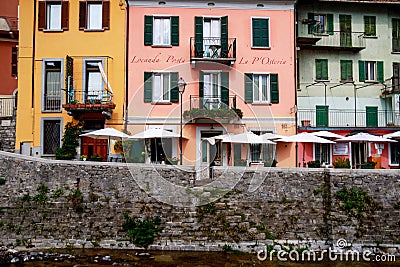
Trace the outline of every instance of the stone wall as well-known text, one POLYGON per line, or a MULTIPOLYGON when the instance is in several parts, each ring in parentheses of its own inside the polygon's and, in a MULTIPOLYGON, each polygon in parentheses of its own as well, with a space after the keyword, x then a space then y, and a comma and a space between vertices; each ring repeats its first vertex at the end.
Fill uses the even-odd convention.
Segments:
POLYGON ((1 117, 0 120, 0 150, 6 151, 9 152, 14 152, 15 150, 15 145, 16 135, 15 137, 16 129, 16 117, 14 116, 12 117, 1 117))
POLYGON ((302 244, 312 249, 325 248, 340 238, 344 238, 356 246, 385 246, 399 253, 400 193, 400 180, 395 170, 355 170, 262 168, 258 169, 239 167, 228 168, 216 167, 214 171, 215 179, 207 186, 198 186, 193 168, 177 166, 71 161, 52 161, 4 152, 0 152, 0 178, 5 178, 5 184, 0 185, 0 245, 17 245, 31 247, 76 247, 135 248, 128 241, 122 227, 124 212, 133 217, 144 219, 160 216, 162 231, 151 248, 159 249, 206 250, 221 250, 224 244, 247 251, 255 249, 255 245, 281 243, 302 244), (356 214, 353 209, 346 209, 337 194, 343 188, 358 188, 367 194, 372 200, 356 214), (84 198, 78 203, 72 194, 79 188, 84 198), (49 189, 49 193, 41 194, 40 189, 43 185, 49 189), (196 207, 192 203, 205 204, 196 207), (260 182, 260 187, 251 187, 260 182))

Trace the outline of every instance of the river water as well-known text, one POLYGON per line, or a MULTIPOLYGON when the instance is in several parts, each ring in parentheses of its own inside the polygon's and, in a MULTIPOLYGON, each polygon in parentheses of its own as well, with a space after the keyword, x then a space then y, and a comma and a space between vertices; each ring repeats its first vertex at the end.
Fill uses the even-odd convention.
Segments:
POLYGON ((383 263, 371 262, 362 262, 330 261, 326 260, 322 262, 282 262, 276 260, 272 262, 268 261, 260 261, 255 254, 237 254, 221 252, 193 252, 171 251, 151 251, 149 255, 140 251, 128 250, 87 249, 86 249, 71 249, 67 250, 34 251, 26 252, 15 252, 13 253, 5 251, 1 253, 0 265, 5 267, 12 266, 40 267, 49 266, 67 267, 118 266, 145 266, 168 267, 229 267, 250 266, 287 267, 306 266, 315 267, 319 266, 330 267, 361 267, 384 266, 400 266, 400 261, 383 263))

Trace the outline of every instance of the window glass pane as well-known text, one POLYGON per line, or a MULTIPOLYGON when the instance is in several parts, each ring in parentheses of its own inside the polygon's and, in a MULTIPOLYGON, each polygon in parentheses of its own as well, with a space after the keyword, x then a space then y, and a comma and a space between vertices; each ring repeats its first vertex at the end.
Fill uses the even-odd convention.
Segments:
POLYGON ((267 75, 262 75, 261 78, 262 76, 262 81, 261 85, 262 91, 262 95, 261 97, 262 101, 267 101, 267 97, 268 93, 267 92, 267 75))
POLYGON ((254 75, 253 80, 254 85, 253 88, 253 101, 256 102, 260 101, 259 94, 259 75, 254 75))
POLYGON ((170 44, 170 27, 171 29, 170 23, 170 19, 163 19, 163 42, 161 43, 166 44, 170 44))
POLYGON ((212 92, 212 96, 215 97, 219 97, 219 87, 218 78, 218 74, 212 74, 212 88, 213 88, 212 92))
POLYGON ((167 45, 171 44, 171 29, 170 18, 154 18, 153 31, 153 44, 160 45, 167 45))
POLYGON ((375 79, 375 62, 367 62, 365 63, 366 69, 366 80, 374 81, 375 79))
POLYGON ((153 42, 155 44, 161 44, 161 33, 160 35, 161 29, 161 19, 155 18, 154 21, 154 29, 153 33, 154 31, 153 42))
POLYGON ((400 152, 400 143, 398 142, 396 143, 390 143, 390 163, 393 164, 399 164, 400 152))
POLYGON ((45 61, 45 70, 44 99, 44 105, 43 109, 47 111, 56 110, 61 110, 61 86, 62 88, 61 81, 61 61, 45 61))
POLYGON ((169 76, 170 75, 166 74, 161 75, 163 76, 163 100, 165 101, 169 101, 169 86, 170 82, 169 80, 169 76))
POLYGON ((161 75, 159 74, 155 74, 153 78, 153 101, 155 101, 156 102, 162 100, 160 99, 161 97, 161 75))
POLYGON ((88 7, 88 29, 102 29, 102 4, 89 4, 88 7))
POLYGON ((47 29, 61 29, 61 5, 59 4, 48 4, 47 7, 47 29))

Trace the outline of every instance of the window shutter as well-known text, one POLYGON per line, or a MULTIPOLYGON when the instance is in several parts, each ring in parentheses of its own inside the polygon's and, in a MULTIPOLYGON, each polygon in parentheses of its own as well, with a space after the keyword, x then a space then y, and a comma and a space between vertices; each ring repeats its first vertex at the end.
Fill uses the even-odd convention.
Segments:
POLYGON ((203 107, 203 103, 204 99, 203 101, 204 93, 204 73, 203 71, 199 71, 199 99, 200 97, 199 104, 199 108, 202 109, 203 107))
POLYGON ((346 61, 342 60, 340 62, 341 81, 343 81, 347 80, 347 74, 346 65, 346 61))
POLYGON ((18 75, 18 48, 17 46, 13 46, 12 49, 11 71, 11 75, 14 77, 17 77, 18 75))
POLYGON ((228 51, 228 17, 226 16, 222 17, 221 18, 221 51, 228 51))
POLYGON ((39 2, 38 19, 38 30, 44 30, 46 27, 46 2, 42 1, 39 2))
POLYGON ((334 33, 333 15, 334 14, 327 14, 327 30, 329 35, 333 35, 334 33))
POLYGON ((179 46, 179 17, 177 16, 172 16, 171 19, 171 45, 174 46, 179 46))
POLYGON ((171 73, 170 74, 170 89, 171 87, 170 96, 170 101, 175 103, 178 102, 179 102, 179 89, 177 83, 178 85, 178 72, 173 72, 171 73))
POLYGON ((309 25, 308 23, 308 34, 312 34, 314 33, 314 29, 315 25, 314 23, 311 23, 312 20, 313 22, 314 18, 314 13, 308 13, 308 20, 310 21, 309 25))
POLYGON ((61 22, 61 28, 64 30, 68 30, 69 28, 69 2, 67 1, 63 1, 62 4, 62 8, 61 17, 62 15, 61 22))
POLYGON ((321 62, 322 64, 321 68, 322 72, 322 80, 328 80, 328 61, 327 59, 323 59, 321 62))
POLYGON ((102 25, 103 29, 109 30, 110 28, 110 2, 108 1, 103 1, 102 8, 102 25))
POLYGON ((252 20, 252 24, 253 30, 252 28, 253 39, 253 43, 252 45, 256 47, 269 47, 269 20, 267 19, 254 19, 252 20))
POLYGON ((279 93, 278 78, 278 74, 270 74, 270 95, 271 103, 279 103, 279 93))
POLYGON ((152 78, 153 74, 150 72, 144 72, 144 102, 148 103, 151 102, 152 102, 152 78))
POLYGON ((79 3, 79 30, 84 30, 86 27, 87 15, 86 2, 82 1, 80 2, 79 3))
POLYGON ((221 102, 225 104, 227 106, 223 106, 223 108, 229 108, 229 72, 221 72, 221 89, 220 87, 221 93, 221 102))
POLYGON ((365 61, 361 61, 360 59, 359 64, 359 80, 360 82, 364 82, 365 80, 365 61))
POLYGON ((384 68, 383 61, 377 61, 377 79, 378 81, 383 83, 384 81, 384 68))
POLYGON ((328 80, 328 60, 326 59, 315 59, 315 66, 316 76, 316 80, 328 80))
POLYGON ((328 127, 329 119, 329 106, 316 106, 316 126, 318 127, 325 126, 323 127, 328 127))
POLYGON ((377 107, 370 106, 366 106, 366 126, 369 127, 377 127, 378 125, 378 114, 377 107))
POLYGON ((152 45, 153 43, 153 16, 145 16, 144 27, 144 45, 152 45))
POLYGON ((234 146, 234 165, 237 166, 241 166, 237 164, 239 164, 239 160, 241 160, 241 144, 233 144, 234 146))
POLYGON ((245 73, 245 78, 244 76, 245 82, 245 102, 248 103, 252 103, 253 101, 253 74, 251 73, 245 73))
POLYGON ((202 57, 204 52, 203 49, 203 18, 201 17, 195 17, 195 57, 202 57))
POLYGON ((353 80, 352 67, 352 61, 350 60, 341 60, 340 62, 341 80, 342 81, 349 81, 353 80))

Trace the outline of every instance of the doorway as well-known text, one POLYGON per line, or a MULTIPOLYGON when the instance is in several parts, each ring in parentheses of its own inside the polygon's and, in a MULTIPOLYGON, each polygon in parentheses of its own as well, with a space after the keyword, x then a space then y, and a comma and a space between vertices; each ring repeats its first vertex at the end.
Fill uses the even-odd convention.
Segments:
POLYGON ((352 159, 353 166, 356 167, 365 162, 367 162, 368 150, 368 145, 365 143, 351 143, 352 159))
POLYGON ((222 144, 221 140, 216 140, 214 145, 203 139, 216 136, 222 134, 222 131, 201 131, 201 136, 200 143, 201 141, 200 152, 200 167, 201 171, 200 178, 203 179, 209 179, 213 177, 212 168, 214 166, 218 166, 222 164, 222 144))

